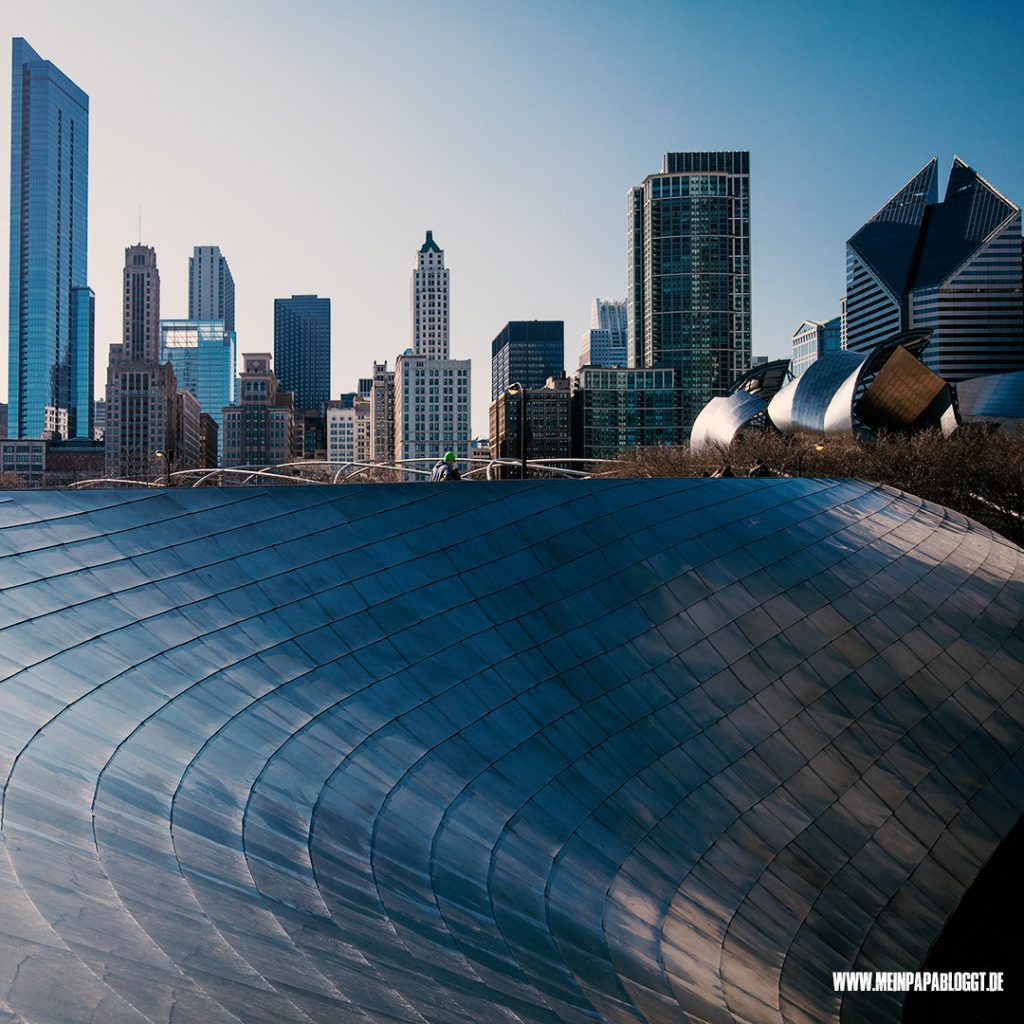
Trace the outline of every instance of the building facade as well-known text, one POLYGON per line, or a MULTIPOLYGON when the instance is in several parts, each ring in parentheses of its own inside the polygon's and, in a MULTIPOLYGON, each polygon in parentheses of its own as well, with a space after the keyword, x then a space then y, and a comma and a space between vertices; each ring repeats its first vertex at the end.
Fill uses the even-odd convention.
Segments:
POLYGON ((470 420, 471 360, 433 359, 421 358, 411 352, 406 352, 396 360, 395 379, 395 442, 394 457, 399 460, 437 459, 450 449, 460 460, 469 456, 471 428, 470 420))
POLYGON ((125 479, 148 479, 164 471, 169 463, 175 468, 189 468, 197 463, 184 461, 181 445, 189 430, 180 421, 181 404, 177 395, 177 383, 173 367, 160 363, 160 281, 155 251, 151 247, 138 245, 126 247, 123 274, 123 324, 121 344, 110 347, 105 394, 104 450, 107 476, 125 479))
POLYGON ((533 459, 568 459, 572 454, 572 424, 570 380, 564 375, 547 379, 544 387, 502 392, 491 404, 489 421, 490 453, 492 458, 533 459))
POLYGON ((627 359, 630 366, 673 369, 680 393, 681 426, 685 434, 710 397, 726 394, 732 381, 748 370, 751 353, 749 152, 681 152, 665 154, 660 172, 649 176, 628 194, 628 236, 627 359))
POLYGON ((582 335, 579 366, 626 366, 628 326, 626 301, 594 298, 591 309, 591 328, 582 335))
POLYGON ((791 371, 794 377, 800 375, 814 362, 828 352, 842 350, 841 325, 841 316, 827 321, 804 321, 792 335, 792 358, 791 371))
POLYGON ((92 437, 94 349, 94 296, 87 284, 89 98, 81 89, 49 61, 42 59, 23 38, 13 39, 10 236, 9 367, 9 433, 15 438, 35 438, 54 430, 63 437, 92 437))
POLYGON ((449 359, 450 336, 449 297, 450 289, 449 272, 445 267, 444 252, 433 239, 432 231, 427 230, 424 244, 418 249, 416 266, 412 276, 410 300, 410 311, 412 330, 412 347, 414 354, 428 358, 444 360, 449 359))
POLYGON ((675 382, 675 371, 671 369, 616 368, 583 367, 573 375, 572 384, 574 456, 582 458, 613 459, 634 448, 679 444, 681 435, 681 413, 680 394, 675 382))
POLYGON ((217 246, 194 246, 193 256, 189 257, 189 319, 205 321, 222 320, 226 332, 235 332, 235 290, 233 278, 227 261, 217 246))
POLYGON ((371 401, 356 392, 342 395, 339 400, 329 402, 326 411, 327 459, 333 463, 364 463, 372 460, 371 415, 371 401))
POLYGON ((370 412, 371 459, 378 463, 391 462, 395 456, 395 370, 388 370, 386 361, 381 363, 374 362, 369 394, 370 412))
POLYGON ((275 465, 291 461, 295 455, 295 414, 293 396, 279 388, 271 366, 272 357, 268 352, 243 356, 245 369, 239 378, 240 392, 238 403, 224 408, 222 412, 222 465, 226 467, 275 465))
POLYGON ((124 479, 149 479, 164 471, 165 462, 154 454, 159 451, 169 458, 174 468, 189 468, 180 462, 177 446, 179 435, 177 387, 173 367, 150 360, 135 360, 118 358, 112 354, 108 368, 106 389, 107 415, 104 439, 107 475, 124 479))
POLYGON ((492 395, 492 401, 515 382, 527 388, 542 388, 549 377, 564 376, 564 323, 560 321, 533 321, 509 321, 492 342, 492 395))
POLYGON ((199 401, 201 411, 207 413, 216 421, 221 439, 223 434, 221 419, 223 408, 236 402, 236 340, 234 332, 225 330, 224 321, 160 320, 161 360, 170 363, 174 370, 178 388, 191 391, 199 401))
POLYGON ((331 319, 331 299, 314 295, 294 295, 290 298, 282 298, 274 300, 274 367, 279 387, 294 394, 296 410, 316 410, 321 415, 330 395, 331 319))
POLYGON ((135 360, 149 359, 157 362, 160 356, 160 278, 154 248, 141 245, 126 247, 123 277, 123 324, 122 353, 125 358, 135 360))
POLYGON ((869 351, 899 331, 931 329, 931 342, 921 358, 930 369, 953 384, 969 378, 1024 369, 1024 301, 1022 297, 1021 210, 957 156, 953 162, 943 202, 938 202, 937 160, 933 159, 847 242, 846 343, 850 350, 869 351))

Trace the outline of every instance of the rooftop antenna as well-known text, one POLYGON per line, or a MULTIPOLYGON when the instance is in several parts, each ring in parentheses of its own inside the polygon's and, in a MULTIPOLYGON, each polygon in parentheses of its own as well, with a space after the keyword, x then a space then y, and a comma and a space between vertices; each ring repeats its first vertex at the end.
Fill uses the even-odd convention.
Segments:
POLYGON ((142 223, 141 202, 138 205, 138 229, 139 241, 138 243, 141 247, 142 233, 142 223))

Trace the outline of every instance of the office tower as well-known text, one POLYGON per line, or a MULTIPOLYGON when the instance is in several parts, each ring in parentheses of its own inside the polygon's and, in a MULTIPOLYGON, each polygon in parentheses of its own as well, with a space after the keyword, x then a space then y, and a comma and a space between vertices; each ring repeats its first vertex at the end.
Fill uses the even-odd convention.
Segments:
POLYGON ((9 408, 7 403, 0 403, 0 439, 6 439, 8 436, 8 412, 9 408))
POLYGON ((564 376, 564 323, 560 321, 509 321, 492 342, 492 401, 512 384, 518 383, 527 388, 542 388, 549 377, 564 376))
POLYGON ((359 378, 357 384, 357 392, 360 397, 368 400, 370 398, 373 382, 373 377, 369 378, 359 378))
MULTIPOLYGON (((492 401, 489 413, 490 453, 492 458, 531 459, 568 459, 572 453, 570 380, 563 375, 549 378, 543 387, 512 391, 505 390, 492 401)), ((514 472, 504 472, 504 476, 517 476, 514 472)))
POLYGON ((629 193, 628 228, 628 327, 627 356, 630 366, 673 369, 681 397, 681 427, 686 436, 695 418, 712 396, 725 395, 731 382, 748 369, 751 354, 749 153, 745 152, 683 152, 665 154, 660 172, 649 176, 629 193))
POLYGON ((240 395, 238 403, 223 408, 223 467, 276 465, 293 460, 295 452, 294 443, 295 420, 294 401, 291 393, 279 389, 269 353, 244 355, 245 370, 240 376, 240 395))
POLYGON ((191 391, 199 401, 201 411, 210 415, 217 424, 220 450, 223 451, 222 408, 236 403, 236 337, 234 331, 226 331, 224 321, 160 320, 161 360, 170 363, 174 370, 178 388, 191 391))
POLYGON ((87 284, 87 204, 89 97, 53 64, 41 58, 22 37, 13 39, 10 241, 9 367, 9 433, 16 438, 34 438, 54 430, 63 437, 92 437, 93 394, 94 296, 87 284))
POLYGON ((848 337, 847 300, 847 296, 843 295, 840 299, 840 348, 845 351, 848 347, 848 337))
POLYGON ((424 359, 408 351, 397 358, 395 374, 395 458, 399 460, 430 460, 439 458, 448 450, 453 451, 458 459, 468 458, 470 438, 470 404, 471 360, 424 359))
POLYGON ((828 321, 804 321, 791 336, 792 354, 791 372, 794 377, 799 376, 813 363, 828 352, 841 350, 841 317, 838 316, 828 321))
POLYGON ((200 412, 200 466, 207 467, 216 467, 218 463, 218 438, 219 430, 217 422, 207 412, 200 412))
POLYGON ((938 202, 937 162, 934 158, 847 242, 847 348, 865 352, 899 331, 930 329, 933 337, 921 360, 949 383, 1024 368, 1024 308, 1022 304, 1021 210, 959 158, 954 158, 943 202, 938 202))
POLYGON ((205 321, 222 320, 226 332, 235 332, 235 293, 234 282, 226 258, 222 255, 218 246, 195 246, 193 256, 189 258, 189 319, 205 321))
POLYGON ((159 321, 160 305, 159 276, 155 251, 151 247, 138 245, 126 247, 123 274, 123 317, 122 344, 110 346, 105 395, 104 449, 107 475, 131 480, 159 475, 171 464, 175 468, 189 468, 196 463, 183 458, 180 442, 184 437, 190 448, 197 441, 189 435, 190 425, 180 422, 181 404, 177 395, 177 384, 173 367, 159 362, 160 348, 159 321))
POLYGON ((141 245, 126 248, 123 276, 123 297, 124 305, 123 328, 123 357, 129 359, 146 359, 158 361, 160 356, 160 280, 154 248, 141 245))
POLYGON ((591 309, 591 328, 582 335, 579 366, 627 366, 627 316, 625 300, 611 300, 594 298, 591 309))
POLYGON ((444 252, 433 239, 432 231, 428 230, 424 244, 420 248, 417 255, 417 263, 412 276, 411 293, 412 350, 414 355, 435 359, 448 359, 450 342, 449 329, 449 273, 444 264, 444 252))
POLYGON ((395 456, 395 371, 388 371, 386 361, 382 363, 374 362, 369 399, 370 403, 370 445, 371 459, 378 463, 391 462, 395 456))
POLYGON ((165 470, 164 459, 155 455, 162 451, 175 468, 189 468, 177 461, 177 439, 179 432, 176 378, 172 367, 152 360, 112 360, 108 367, 106 391, 107 413, 104 441, 107 475, 118 478, 141 479, 158 475, 165 470))
POLYGON ((331 308, 330 298, 313 295, 294 295, 290 298, 282 298, 274 300, 274 365, 278 386, 294 395, 296 410, 315 410, 320 416, 330 396, 331 308))
POLYGON ((581 458, 613 459, 634 448, 676 444, 679 435, 680 394, 675 384, 675 370, 660 368, 610 368, 583 367, 572 376, 574 455, 581 458))

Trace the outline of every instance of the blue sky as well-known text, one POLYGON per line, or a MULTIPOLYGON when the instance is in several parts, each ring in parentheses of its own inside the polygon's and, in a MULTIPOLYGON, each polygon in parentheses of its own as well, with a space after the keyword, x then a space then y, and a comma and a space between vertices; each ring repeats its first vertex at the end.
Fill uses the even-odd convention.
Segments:
MULTIPOLYGON (((333 308, 332 393, 353 389, 374 358, 391 360, 409 344, 409 275, 425 230, 432 228, 451 270, 452 355, 474 359, 474 429, 486 434, 491 340, 508 319, 564 319, 567 365, 574 368, 593 295, 625 297, 626 189, 658 169, 665 150, 750 149, 751 159, 754 353, 788 355, 790 334, 802 319, 835 316, 845 284, 844 241, 934 154, 944 174, 956 152, 1016 203, 1024 202, 1024 5, 1017 3, 885 3, 511 2, 249 2, 175 0, 172 4, 6 0, 0 13, 2 81, 10 82, 10 36, 21 35, 91 95, 89 279, 97 294, 97 394, 102 394, 108 345, 119 340, 122 249, 136 240, 138 203, 143 206, 143 240, 158 250, 164 318, 187 314, 187 259, 194 244, 220 244, 235 274, 239 351, 272 350, 273 297, 308 292, 331 296, 333 308)), ((1 104, 0 133, 9 137, 9 105, 1 104)), ((0 185, 9 196, 9 165, 3 164, 0 185)), ((6 357, 0 367, 0 395, 6 394, 6 357)), ((10 238, 7 202, 0 228, 10 238)))

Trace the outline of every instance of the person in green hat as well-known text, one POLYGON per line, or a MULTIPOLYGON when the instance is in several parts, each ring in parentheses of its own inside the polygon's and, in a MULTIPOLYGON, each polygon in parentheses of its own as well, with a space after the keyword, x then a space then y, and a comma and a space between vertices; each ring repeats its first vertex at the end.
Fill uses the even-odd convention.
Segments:
POLYGON ((452 480, 461 480, 461 474, 456 464, 456 457, 452 451, 447 451, 442 459, 433 468, 430 478, 432 482, 442 482, 452 480))

